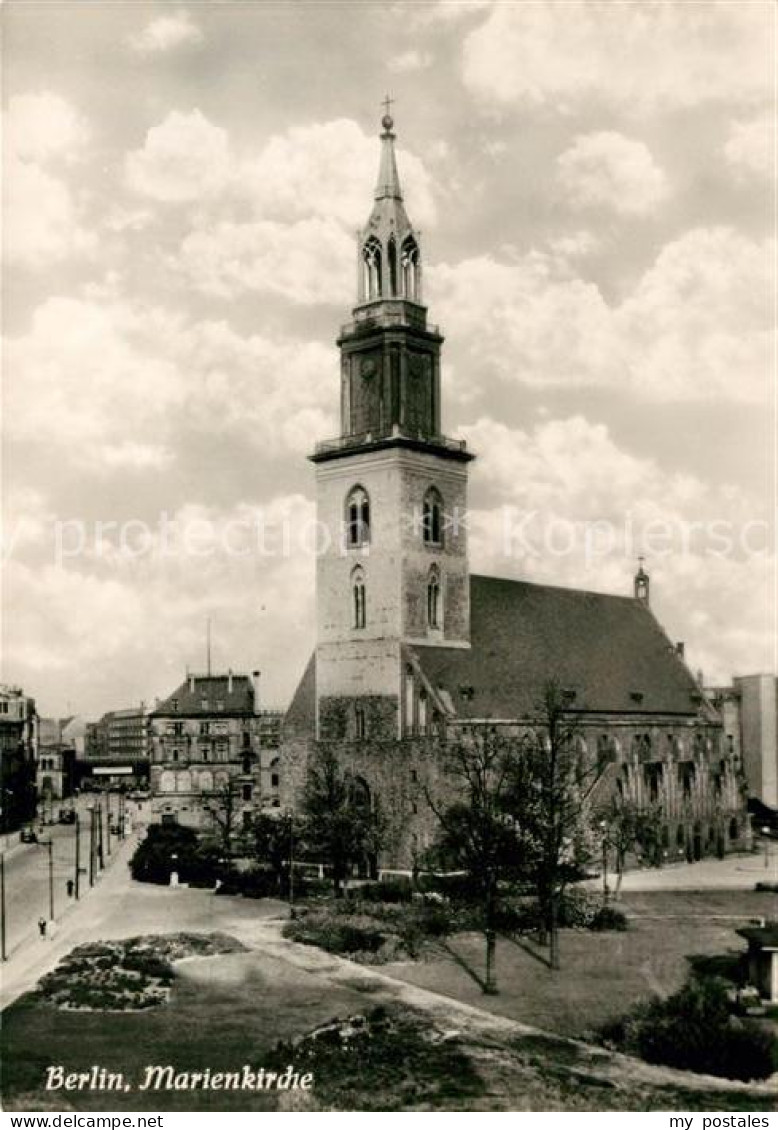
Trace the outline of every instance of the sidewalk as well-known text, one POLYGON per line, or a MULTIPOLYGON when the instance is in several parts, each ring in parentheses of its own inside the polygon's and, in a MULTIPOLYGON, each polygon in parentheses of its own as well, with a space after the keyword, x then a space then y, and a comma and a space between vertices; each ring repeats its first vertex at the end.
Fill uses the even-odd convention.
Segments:
POLYGON ((86 886, 79 900, 69 903, 61 918, 56 921, 53 934, 43 939, 37 937, 28 944, 16 949, 0 968, 0 1010, 4 1009, 20 996, 34 987, 40 977, 54 967, 74 946, 90 939, 96 926, 111 909, 113 897, 128 887, 131 881, 127 865, 136 845, 136 835, 127 838, 112 854, 112 863, 93 888, 86 886))
MULTIPOLYGON (((767 866, 764 848, 754 853, 732 855, 722 859, 704 859, 698 862, 669 863, 660 868, 642 868, 625 872, 622 879, 620 893, 666 890, 688 891, 713 890, 753 890, 758 882, 778 882, 778 844, 769 843, 768 847, 767 866)), ((582 885, 595 890, 602 889, 602 877, 585 881, 582 885)), ((616 876, 609 871, 609 883, 612 891, 615 885, 616 876)))

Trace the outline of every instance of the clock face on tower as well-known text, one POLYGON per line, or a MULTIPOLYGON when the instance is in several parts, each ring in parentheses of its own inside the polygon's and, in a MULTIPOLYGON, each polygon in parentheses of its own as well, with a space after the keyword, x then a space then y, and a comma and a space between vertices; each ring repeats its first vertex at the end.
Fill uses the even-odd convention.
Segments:
POLYGON ((369 380, 374 377, 377 371, 377 366, 375 360, 371 358, 367 358, 362 360, 360 369, 361 375, 364 380, 369 380))

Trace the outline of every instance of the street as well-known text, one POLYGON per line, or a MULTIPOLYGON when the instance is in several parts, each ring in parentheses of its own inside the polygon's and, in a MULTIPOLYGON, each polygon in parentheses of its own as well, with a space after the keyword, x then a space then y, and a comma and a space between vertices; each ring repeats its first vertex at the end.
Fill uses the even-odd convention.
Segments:
MULTIPOLYGON (((38 843, 19 843, 3 853, 5 888, 5 941, 6 955, 9 959, 26 943, 39 936, 39 919, 46 919, 47 932, 51 932, 51 903, 53 894, 54 928, 69 904, 74 902, 75 894, 68 896, 67 881, 76 884, 76 841, 78 829, 80 863, 79 886, 81 896, 88 889, 90 878, 90 805, 99 804, 102 810, 104 864, 108 868, 119 845, 118 837, 107 832, 105 795, 92 794, 79 797, 75 807, 79 818, 78 823, 41 825, 37 821, 33 827, 38 839, 38 843)), ((117 819, 118 805, 117 796, 110 796, 110 823, 117 819)), ((99 876, 100 868, 96 849, 94 867, 95 882, 99 876)), ((128 804, 127 811, 134 815, 136 806, 128 804)), ((54 807, 55 817, 59 806, 54 807)))

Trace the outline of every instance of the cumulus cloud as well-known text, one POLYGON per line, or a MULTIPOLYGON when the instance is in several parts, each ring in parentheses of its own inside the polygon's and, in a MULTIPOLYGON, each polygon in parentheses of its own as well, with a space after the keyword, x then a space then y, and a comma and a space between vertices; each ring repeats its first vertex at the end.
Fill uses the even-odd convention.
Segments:
POLYGON ((410 49, 391 58, 388 63, 389 70, 395 73, 408 73, 426 69, 433 63, 433 55, 429 52, 410 49))
POLYGON ((734 673, 771 667, 771 617, 764 614, 774 604, 772 538, 756 500, 734 485, 716 488, 691 475, 664 471, 654 460, 636 456, 620 447, 604 425, 577 416, 543 422, 529 432, 485 417, 463 431, 478 456, 473 479, 489 501, 471 515, 471 550, 474 568, 536 581, 630 594, 636 555, 647 553, 653 584, 654 604, 669 632, 688 641, 691 660, 710 676, 725 681, 734 673), (743 606, 742 593, 748 591, 752 598, 743 606))
POLYGON ((282 451, 305 452, 313 435, 327 435, 332 428, 333 393, 320 376, 335 365, 329 351, 319 344, 240 336, 222 322, 196 322, 155 307, 98 297, 77 299, 51 298, 36 309, 29 332, 6 342, 8 436, 50 452, 67 451, 68 465, 109 472, 130 468, 142 474, 166 468, 200 434, 207 432, 228 451, 236 435, 269 458, 282 451), (212 430, 215 418, 220 420, 218 435, 212 430))
POLYGON ((655 211, 668 194, 668 185, 664 172, 655 162, 649 149, 643 142, 634 140, 612 131, 604 131, 578 136, 572 145, 556 159, 558 180, 568 200, 575 208, 603 207, 628 216, 643 216, 655 211))
POLYGON ((194 231, 186 237, 173 263, 199 290, 224 298, 231 298, 247 290, 278 295, 296 304, 331 303, 345 306, 354 291, 354 243, 338 225, 318 218, 287 224, 273 222, 239 223, 224 222, 194 231))
POLYGON ((466 37, 463 50, 463 76, 470 89, 486 101, 500 105, 549 103, 569 110, 587 96, 633 111, 692 106, 701 102, 734 99, 745 102, 769 97, 772 86, 772 15, 767 5, 617 4, 574 2, 562 5, 549 0, 534 4, 494 4, 485 20, 466 37))
POLYGON ((8 562, 5 580, 8 615, 4 627, 4 659, 24 686, 37 687, 44 676, 54 676, 61 703, 38 703, 43 711, 63 710, 67 700, 93 703, 100 711, 144 697, 148 702, 171 693, 184 676, 185 664, 198 666, 202 659, 205 617, 212 617, 214 663, 217 669, 261 670, 264 705, 284 704, 309 655, 313 614, 313 555, 304 532, 313 526, 313 503, 298 495, 276 495, 260 508, 243 500, 223 509, 192 502, 165 516, 166 541, 161 540, 161 528, 113 526, 96 539, 95 530, 87 523, 81 547, 72 535, 66 544, 71 555, 61 562, 33 563, 20 551, 8 562))
POLYGON ((157 17, 151 21, 138 33, 129 37, 129 46, 140 55, 155 55, 164 54, 183 47, 196 47, 203 43, 204 39, 202 31, 193 21, 188 11, 182 9, 175 12, 157 17))
POLYGON ((776 123, 774 114, 765 114, 754 118, 733 123, 724 148, 725 159, 734 170, 739 179, 748 179, 757 178, 770 179, 775 177, 776 147, 776 123))
POLYGON ((160 202, 178 204, 198 201, 221 192, 229 183, 231 170, 228 135, 225 130, 212 124, 198 109, 186 113, 172 110, 160 124, 149 129, 143 147, 128 154, 125 161, 126 176, 130 187, 139 194, 160 202))
POLYGON ((69 183, 66 174, 68 168, 83 157, 89 134, 87 122, 72 106, 59 96, 49 91, 12 97, 5 119, 5 146, 4 253, 9 262, 21 264, 30 269, 41 269, 73 256, 88 254, 95 248, 95 236, 84 226, 84 207, 69 183))
POLYGON ((617 387, 648 399, 763 402, 769 395, 774 325, 771 310, 771 248, 723 227, 693 230, 668 243, 621 303, 608 304, 597 286, 575 276, 565 262, 535 252, 505 262, 486 256, 427 269, 428 295, 461 352, 482 376, 486 396, 489 377, 536 387, 617 387))

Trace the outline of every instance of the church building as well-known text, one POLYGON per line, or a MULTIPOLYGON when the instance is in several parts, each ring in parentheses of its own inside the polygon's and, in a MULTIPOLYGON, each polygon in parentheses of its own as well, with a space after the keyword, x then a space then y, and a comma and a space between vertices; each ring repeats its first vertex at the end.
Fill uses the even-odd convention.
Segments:
POLYGON ((423 305, 421 241, 406 212, 396 163, 392 117, 382 120, 380 168, 372 212, 359 237, 356 307, 339 337, 341 435, 318 444, 310 458, 315 466, 318 522, 330 535, 317 557, 315 649, 285 717, 281 748, 281 805, 298 807, 309 758, 317 743, 330 743, 365 804, 379 804, 388 826, 378 866, 384 869, 409 869, 435 835, 435 818, 425 797, 439 785, 440 744, 464 725, 526 725, 546 684, 552 680, 562 687, 585 755, 608 758, 607 788, 633 806, 659 812, 665 857, 693 859, 743 847, 747 825, 740 767, 723 740, 721 720, 649 608, 649 578, 641 564, 630 596, 617 596, 470 574, 467 538, 468 476, 474 453, 441 432, 441 335, 423 305))

